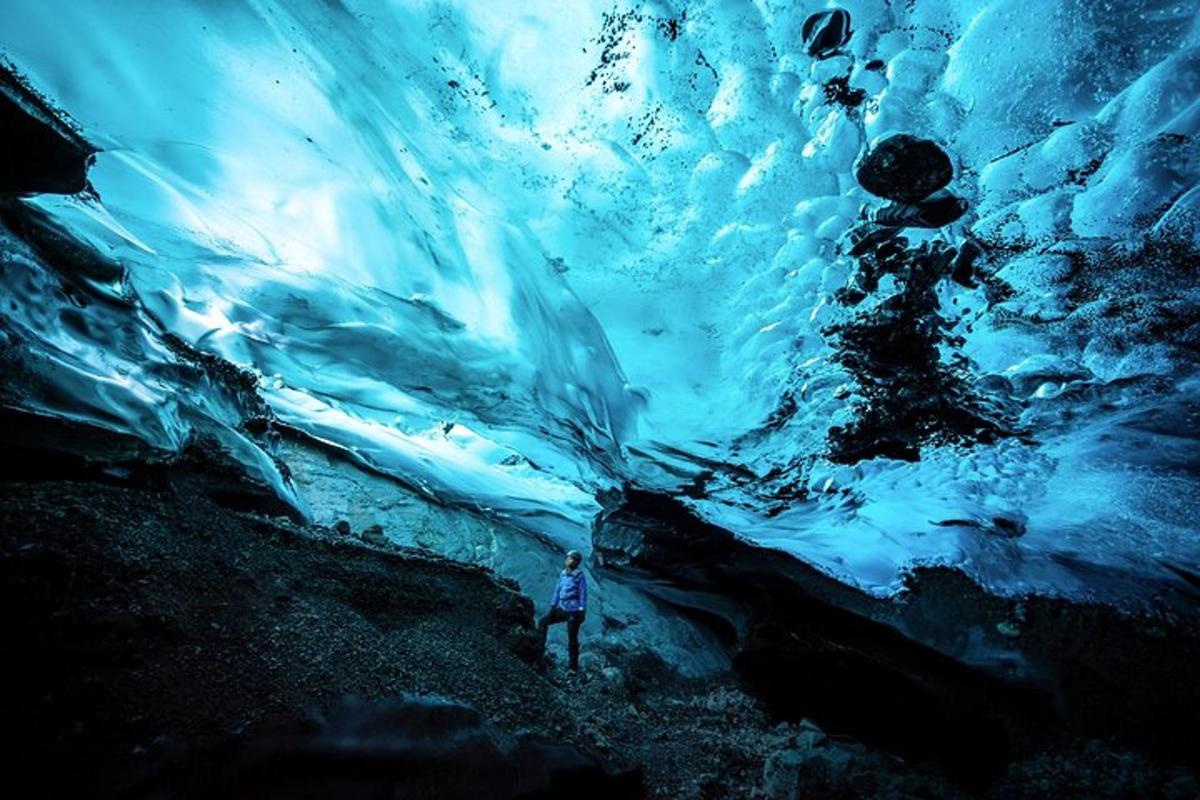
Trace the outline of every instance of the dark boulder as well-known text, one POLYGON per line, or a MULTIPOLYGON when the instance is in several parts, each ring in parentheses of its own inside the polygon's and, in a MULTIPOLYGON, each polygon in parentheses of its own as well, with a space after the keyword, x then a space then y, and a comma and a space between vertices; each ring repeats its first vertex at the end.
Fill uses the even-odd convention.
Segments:
POLYGON ((845 9, 835 8, 810 15, 802 26, 802 36, 806 52, 815 58, 822 59, 835 55, 849 40, 852 34, 850 15, 845 9))
POLYGON ((982 248, 974 239, 967 239, 960 245, 951 264, 951 278, 957 283, 967 288, 974 288, 979 285, 975 275, 975 263, 983 254, 982 248))
POLYGON ((948 185, 953 177, 953 167, 947 153, 934 142, 905 134, 896 134, 879 142, 860 159, 855 171, 855 178, 867 191, 877 196, 903 203, 916 203, 948 185))
POLYGON ((941 190, 919 202, 913 203, 892 202, 877 210, 872 215, 872 221, 884 226, 899 227, 939 228, 957 221, 964 215, 969 205, 965 200, 945 190, 941 190))

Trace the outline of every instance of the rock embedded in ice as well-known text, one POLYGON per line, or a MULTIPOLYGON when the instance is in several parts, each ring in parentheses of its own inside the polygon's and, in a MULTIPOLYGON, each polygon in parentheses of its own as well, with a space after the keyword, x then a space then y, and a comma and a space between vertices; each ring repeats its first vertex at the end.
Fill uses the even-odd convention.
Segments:
POLYGON ((917 203, 905 203, 893 202, 875 211, 871 216, 872 221, 882 225, 897 227, 939 228, 950 224, 962 217, 968 207, 965 200, 947 191, 943 190, 917 203))
MULTIPOLYGON (((78 308, 53 275, 79 260, 39 259, 24 245, 0 255, 0 292, 17 323, 0 334, 39 356, 46 411, 91 420, 173 452, 201 422, 237 433, 241 418, 212 387, 180 377, 176 359, 159 345, 160 329, 268 377, 260 391, 282 420, 454 505, 471 506, 573 547, 586 537, 600 479, 674 489, 676 476, 653 456, 616 457, 623 445, 652 441, 764 472, 794 470, 822 452, 829 427, 851 425, 853 396, 824 331, 904 290, 900 270, 862 270, 830 241, 852 247, 864 194, 854 174, 865 144, 902 132, 935 153, 936 168, 894 163, 872 208, 920 242, 934 190, 950 189, 970 204, 964 219, 989 250, 975 269, 963 243, 920 316, 931 325, 948 312, 965 344, 939 346, 939 359, 971 358, 975 375, 996 375, 1038 352, 1062 356, 1087 361, 1100 373, 1080 382, 1101 393, 1103 377, 1157 375, 1180 357, 1147 340, 1169 336, 1180 353, 1195 339, 1158 320, 1191 320, 1191 299, 1173 283, 1200 243, 1200 166, 1193 147, 1200 125, 1200 60, 1193 4, 1145 0, 973 3, 761 3, 697 0, 669 36, 626 3, 566 16, 551 2, 517 17, 468 1, 400 9, 360 0, 339 4, 191 4, 183 11, 77 0, 48 15, 39 0, 8 0, 0 48, 103 149, 90 175, 97 198, 23 197, 59 235, 103 256, 107 296, 128 290, 153 319, 122 318, 103 302, 78 308), (1067 255, 1019 263, 1010 246, 1047 254, 1098 241, 1096 267, 1067 255), (1080 303, 1123 294, 1138 301, 1092 317, 1076 313, 1080 303), (77 79, 99 63, 113 65, 104 82, 77 79), (833 299, 848 286, 863 296, 853 310, 833 299), (612 92, 585 88, 598 67, 612 92), (653 383, 649 407, 627 386, 653 383), (786 406, 776 427, 759 427, 786 406), (539 468, 508 461, 514 451, 539 468)), ((928 519, 985 517, 973 508, 979 491, 1025 506, 1043 490, 1009 491, 956 454, 931 444, 912 465, 879 460, 889 478, 850 477, 815 505, 760 507, 762 484, 732 504, 712 493, 696 505, 740 535, 780 547, 875 592, 895 591, 898 571, 916 562, 958 563, 995 588, 1076 587, 1054 554, 1158 572, 1139 541, 1195 518, 1184 492, 1167 511, 1072 542, 1072 526, 1122 516, 1126 499, 1167 494, 1150 474, 1124 494, 1092 492, 1103 501, 1078 504, 1073 475, 1094 469, 1097 487, 1122 480, 1121 468, 1089 454, 1115 429, 1051 377, 1031 386, 1064 425, 1046 460, 1062 459, 1062 485, 1037 502, 1019 559, 972 551, 928 519)), ((345 514, 355 532, 376 521, 398 545, 431 541, 388 518, 345 514)), ((460 533, 452 553, 501 552, 475 534, 460 533)), ((1024 474, 1029 450, 996 450, 998 463, 1024 474)), ((898 259, 895 241, 869 246, 875 264, 898 259)), ((1172 558, 1194 553, 1193 535, 1172 558)))
POLYGON ((857 108, 865 101, 867 94, 865 90, 851 87, 847 75, 832 78, 824 83, 822 89, 828 103, 840 105, 848 109, 857 108))
POLYGON ((835 55, 851 38, 851 22, 849 13, 843 9, 836 8, 812 14, 805 22, 802 29, 802 35, 806 51, 815 58, 824 59, 835 55))
POLYGON ((907 134, 895 134, 879 142, 862 157, 855 170, 855 176, 863 188, 875 195, 905 203, 914 203, 947 186, 953 177, 953 166, 947 153, 934 142, 907 134))

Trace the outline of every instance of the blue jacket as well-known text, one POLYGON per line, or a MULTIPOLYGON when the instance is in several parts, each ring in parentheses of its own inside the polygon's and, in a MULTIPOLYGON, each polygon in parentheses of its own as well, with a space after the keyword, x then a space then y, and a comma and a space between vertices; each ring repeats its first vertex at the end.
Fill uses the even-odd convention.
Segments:
POLYGON ((551 603, 552 608, 556 606, 567 612, 586 611, 587 591, 587 582, 582 570, 577 568, 573 570, 564 569, 558 578, 551 603))

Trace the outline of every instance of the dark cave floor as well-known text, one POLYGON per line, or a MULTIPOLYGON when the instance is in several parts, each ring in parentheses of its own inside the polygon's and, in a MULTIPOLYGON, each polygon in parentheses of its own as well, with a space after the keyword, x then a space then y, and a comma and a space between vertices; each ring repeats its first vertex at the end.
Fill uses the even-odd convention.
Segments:
MULTIPOLYGON (((250 797, 456 797, 561 796, 643 796, 679 798, 762 797, 1196 797, 1200 788, 1192 772, 1100 738, 1062 735, 1050 749, 1021 753, 986 787, 952 782, 930 763, 910 763, 804 720, 780 721, 731 674, 701 681, 679 677, 653 655, 586 641, 581 675, 570 678, 554 659, 547 665, 537 654, 531 601, 487 571, 410 550, 372 545, 320 528, 223 508, 197 492, 62 481, 5 484, 0 503, 0 566, 8 697, 3 722, 10 777, 35 789, 23 796, 250 797), (418 745, 397 733, 388 700, 410 694, 435 694, 472 706, 485 720, 429 712, 434 735, 418 745), (491 742, 517 740, 568 745, 562 753, 541 743, 497 755, 491 742), (510 785, 487 771, 515 765, 526 777, 510 785)), ((1193 638, 1178 649, 1184 655, 1197 646, 1193 638)), ((1178 687, 1150 687, 1167 696, 1178 687)))

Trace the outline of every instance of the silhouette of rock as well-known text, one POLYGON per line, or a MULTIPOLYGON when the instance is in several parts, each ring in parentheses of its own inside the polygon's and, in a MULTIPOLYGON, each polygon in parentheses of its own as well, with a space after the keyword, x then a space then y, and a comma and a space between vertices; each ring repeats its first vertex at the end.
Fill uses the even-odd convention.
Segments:
POLYGON ((965 200, 945 190, 941 190, 921 201, 916 203, 893 202, 875 211, 872 216, 872 221, 884 226, 903 227, 939 228, 952 223, 961 218, 969 207, 965 200))
POLYGON ((836 8, 809 15, 802 28, 802 35, 806 52, 815 58, 824 59, 836 54, 849 40, 852 32, 850 14, 844 9, 836 8))
POLYGON ((916 203, 948 185, 953 177, 953 169, 949 156, 935 142, 905 134, 896 134, 879 142, 862 157, 855 170, 855 176, 862 187, 874 195, 903 203, 916 203))

